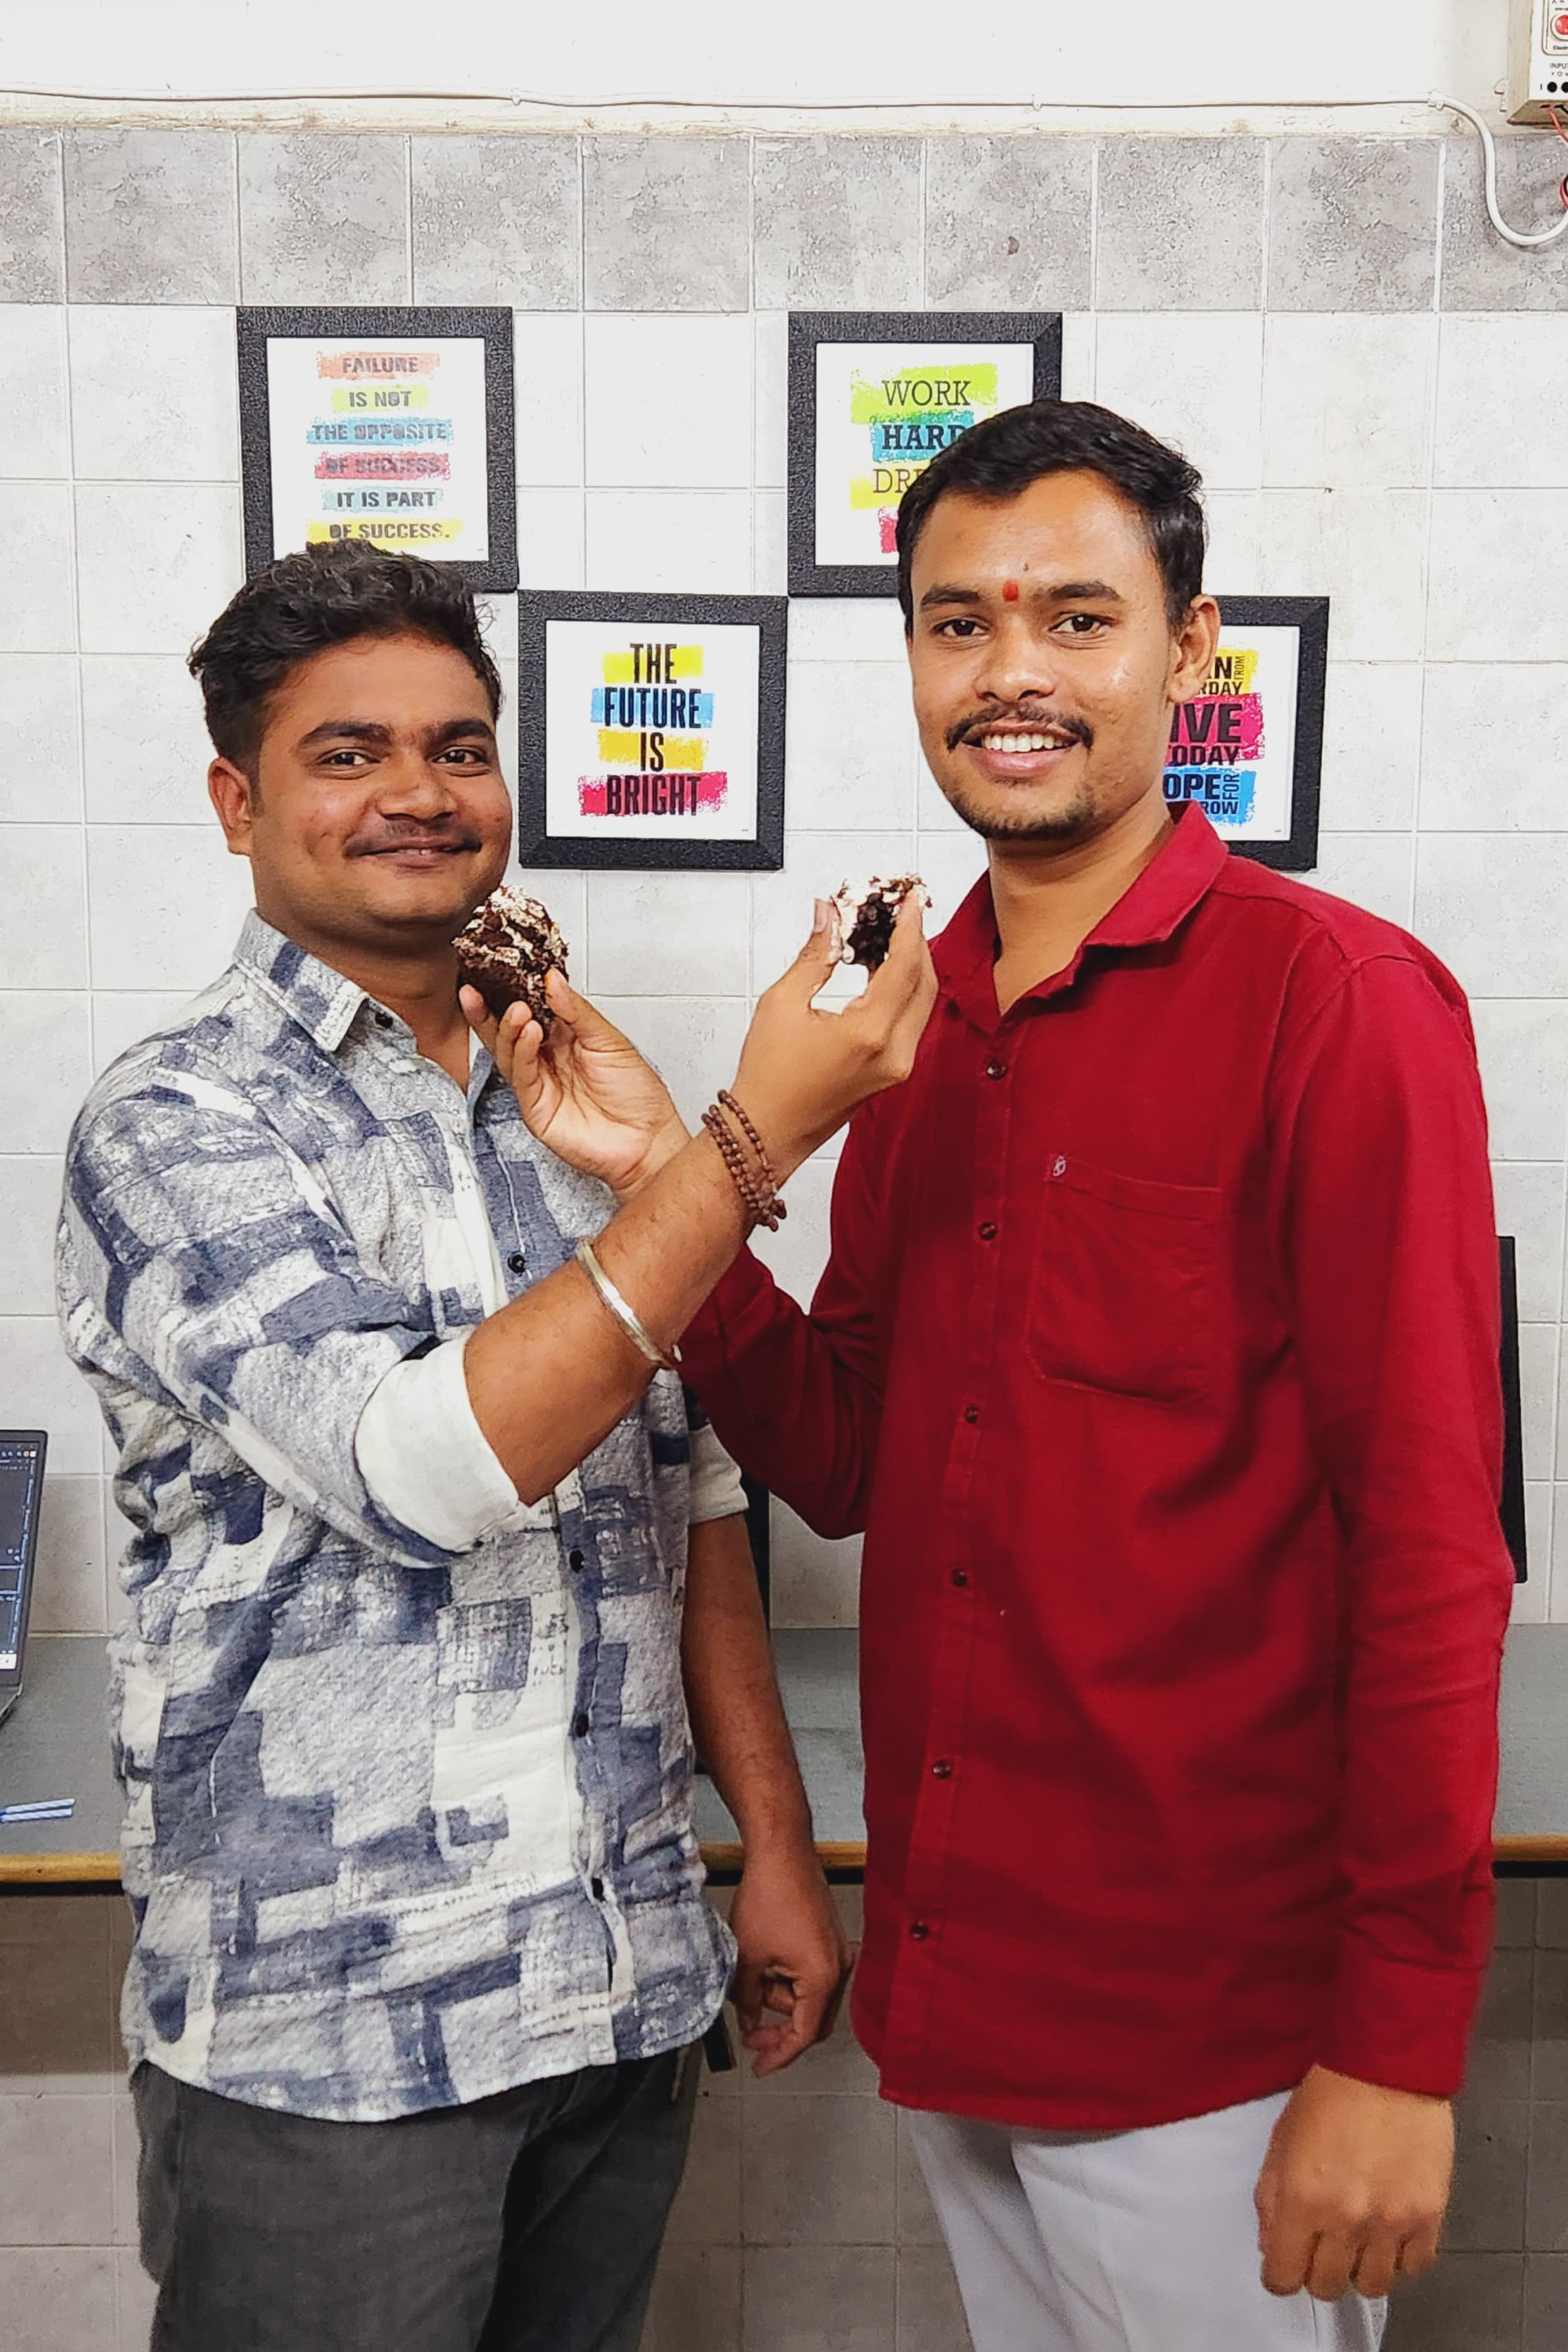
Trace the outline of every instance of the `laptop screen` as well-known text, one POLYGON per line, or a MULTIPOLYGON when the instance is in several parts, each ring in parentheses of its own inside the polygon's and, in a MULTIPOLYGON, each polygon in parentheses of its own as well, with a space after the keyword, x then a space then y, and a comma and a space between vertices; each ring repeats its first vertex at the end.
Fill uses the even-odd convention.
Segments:
POLYGON ((0 1431, 0 1688, 19 1679, 25 1644, 32 1575, 41 1507, 46 1440, 42 1433, 0 1431))

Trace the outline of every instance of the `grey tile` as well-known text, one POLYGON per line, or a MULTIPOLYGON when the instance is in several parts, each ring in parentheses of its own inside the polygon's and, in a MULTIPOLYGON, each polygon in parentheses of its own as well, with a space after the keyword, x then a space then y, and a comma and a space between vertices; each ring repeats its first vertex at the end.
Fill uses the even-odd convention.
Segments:
POLYGON ((952 2268, 944 2247, 911 2246, 901 2249, 896 2260, 896 2352, 972 2352, 972 2342, 952 2268))
POLYGON ((891 2248, 809 2246, 749 2250, 743 2260, 744 2319, 742 2352, 894 2352, 896 2322, 895 2258, 891 2248))
POLYGON ((754 299, 758 310, 823 307, 876 310, 919 308, 923 295, 920 226, 921 142, 908 139, 827 136, 757 141, 753 151, 754 299))
POLYGON ((1494 1950, 1471 2044, 1465 2087, 1468 2099, 1522 2099, 1530 2097, 1535 1956, 1532 1950, 1510 1948, 1494 1950))
POLYGON ((1524 2263, 1520 2254, 1491 2252, 1446 2252, 1426 2274, 1398 2286, 1393 2301, 1384 2352, 1515 2352, 1520 2341, 1523 2299, 1524 2263))
POLYGON ((897 2116, 897 2147, 895 2169, 896 2239, 900 2247, 942 2245, 942 2236, 916 2150, 909 2116, 900 2111, 897 2116))
POLYGON ((101 1927, 93 1943, 48 1948, 47 1965, 39 1965, 35 1952, 24 1957, 15 1947, 0 1947, 0 2075, 24 2078, 7 2086, 16 2092, 44 2078, 77 2078, 84 2087, 110 2088, 101 2078, 112 2075, 121 2063, 118 2039, 112 2025, 109 1949, 101 1927))
POLYGON ((1537 2254, 1526 2259, 1523 2352, 1561 2352, 1568 2340, 1568 2254, 1537 2254))
POLYGON ((84 302, 231 302, 237 298, 237 259, 233 134, 222 131, 83 130, 67 133, 64 151, 66 273, 68 299, 84 302))
POLYGON ((939 139, 927 142, 926 236, 926 300, 933 307, 1084 310, 1091 300, 1093 142, 1087 139, 974 136, 939 139))
POLYGON ((1412 311, 1430 308, 1434 296, 1436 253, 1438 146, 1433 140, 1384 141, 1333 137, 1280 139, 1272 142, 1268 215, 1268 308, 1286 311, 1412 311))
POLYGON ((670 2213, 667 2237, 671 2244, 700 2246, 738 2246, 741 2237, 741 2104, 731 2096, 715 2094, 706 2086, 713 2078, 704 2075, 704 2090, 699 2097, 686 2170, 670 2213))
POLYGON ((126 2092, 110 2095, 111 2129, 112 2204, 110 2240, 116 2245, 135 2245, 138 2238, 138 2167, 140 2145, 133 2102, 126 2092))
POLYGON ((1527 2155, 1531 2111, 1528 2100, 1464 2099, 1459 2103, 1457 2165, 1454 2189, 1445 2230, 1445 2242, 1457 2250, 1498 2252, 1521 2250, 1524 2244, 1527 2155))
POLYGON ((62 178, 59 136, 32 129, 0 129, 0 300, 8 302, 58 301, 65 291, 62 178))
MULTIPOLYGON (((1559 311, 1568 305, 1568 236, 1543 250, 1531 251, 1511 247, 1492 230, 1485 209, 1483 158, 1478 136, 1462 131, 1444 142, 1441 303, 1446 310, 1559 311)), ((1546 149, 1538 132, 1499 133, 1496 140, 1499 206, 1504 219, 1525 233, 1547 227, 1562 218, 1557 173, 1542 166, 1546 149)))
POLYGON ((403 303, 409 299, 408 266, 407 143, 392 135, 253 133, 240 138, 238 167, 241 284, 246 303, 309 304, 342 300, 346 293, 358 304, 403 303))
POLYGON ((111 2235, 113 2214, 111 2102, 108 2095, 8 2096, 0 2095, 0 2178, 6 2184, 0 2236, 11 2243, 33 2245, 107 2244, 111 2235))
POLYGON ((1264 143, 1244 138, 1112 138, 1100 146, 1096 305, 1112 310, 1256 310, 1263 302, 1264 143))
POLYGON ((114 2256, 119 2322, 118 2352, 149 2352, 157 2291, 134 2252, 120 2249, 114 2256))
POLYGON ((882 2104, 855 2097, 803 2098, 742 2102, 742 2235, 747 2245, 889 2244, 894 2235, 895 2125, 892 2110, 882 2104))
POLYGON ((741 2340, 742 2258, 738 2249, 703 2249, 668 2245, 660 2258, 640 2352, 737 2352, 741 2340))
MULTIPOLYGON (((826 2095, 855 2095, 875 2098, 879 2082, 876 2067, 856 2041, 848 2021, 848 2003, 846 1998, 829 2041, 806 2051, 794 2064, 780 2074, 756 2078, 748 2072, 745 2077, 745 2095, 767 2100, 826 2095)), ((858 1930, 846 1929, 852 1938, 858 1930)))
POLYGON ((574 310, 580 299, 579 152, 575 138, 545 136, 416 138, 411 144, 413 299, 421 302, 510 306, 535 311, 574 310))
POLYGON ((1526 2243, 1532 2252, 1568 2252, 1568 2103, 1541 2100, 1532 2106, 1529 2154, 1529 2177, 1526 2218, 1526 2243))
POLYGON ((1541 1948, 1568 1952, 1568 1878, 1544 1879, 1539 1883, 1536 1940, 1541 1948))
POLYGON ((750 301, 750 227, 749 144, 743 139, 691 137, 602 138, 585 140, 583 152, 583 246, 584 304, 590 310, 640 311, 666 310, 745 310, 750 301))
POLYGON ((1531 2095, 1538 2099, 1568 2101, 1568 1951, 1544 1950, 1535 1955, 1535 1974, 1531 2095))
POLYGON ((5 2315, 5 2352, 100 2352, 116 2343, 115 2256, 110 2248, 46 2248, 0 2247, 0 2312, 5 2315))

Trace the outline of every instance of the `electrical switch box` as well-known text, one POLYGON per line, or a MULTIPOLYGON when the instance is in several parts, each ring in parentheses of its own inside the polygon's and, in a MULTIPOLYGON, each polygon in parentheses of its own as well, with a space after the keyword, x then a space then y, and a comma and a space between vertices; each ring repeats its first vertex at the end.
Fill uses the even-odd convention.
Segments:
POLYGON ((1509 120, 1517 124, 1551 128, 1550 109, 1558 108, 1568 121, 1568 0, 1511 0, 1507 102, 1509 120))

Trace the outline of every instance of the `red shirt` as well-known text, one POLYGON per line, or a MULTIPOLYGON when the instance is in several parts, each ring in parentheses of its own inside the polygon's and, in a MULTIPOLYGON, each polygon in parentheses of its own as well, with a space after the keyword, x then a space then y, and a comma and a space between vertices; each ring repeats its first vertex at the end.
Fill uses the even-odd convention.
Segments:
POLYGON ((1497 1690, 1512 1574, 1500 1527, 1499 1271, 1481 1093, 1463 994, 1420 944, 1373 917, 1229 855, 1199 811, 1187 808, 1169 841, 1064 971, 998 1016, 990 888, 978 885, 935 949, 942 989, 910 1081, 856 1118, 834 1190, 833 1251, 809 1319, 743 1255, 684 1340, 686 1370, 730 1448, 825 1536, 866 1529, 860 1621, 868 1857, 855 2020, 892 2100, 1031 2127, 1136 2127, 1201 2113, 1292 2085, 1314 2061, 1376 2083, 1436 2095, 1455 2091, 1490 1937, 1497 1690))

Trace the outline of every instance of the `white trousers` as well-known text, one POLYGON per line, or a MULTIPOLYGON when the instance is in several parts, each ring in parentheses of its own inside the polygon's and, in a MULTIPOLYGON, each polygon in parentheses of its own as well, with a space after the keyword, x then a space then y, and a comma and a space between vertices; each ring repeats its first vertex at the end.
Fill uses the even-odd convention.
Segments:
POLYGON ((910 2113, 917 2151, 956 2272, 975 2352, 1378 2352, 1387 2307, 1351 2294, 1336 2304, 1270 2295, 1261 2284, 1253 2192, 1284 2094, 1184 2121, 1113 2135, 1036 2134, 924 2111, 910 2113))

